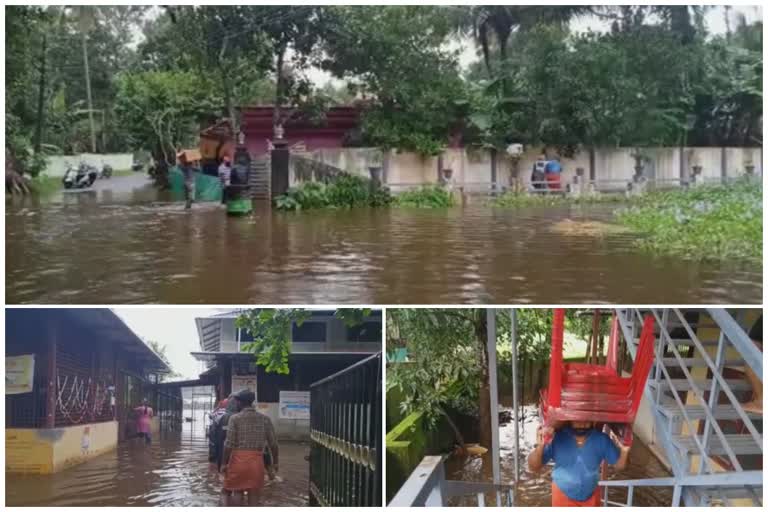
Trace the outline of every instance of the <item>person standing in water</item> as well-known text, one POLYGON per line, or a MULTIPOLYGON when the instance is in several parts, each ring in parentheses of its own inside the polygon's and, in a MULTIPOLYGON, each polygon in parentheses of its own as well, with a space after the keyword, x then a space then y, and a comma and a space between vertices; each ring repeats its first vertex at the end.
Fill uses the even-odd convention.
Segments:
POLYGON ((185 209, 190 209, 193 202, 194 202, 195 190, 195 179, 194 168, 192 164, 189 160, 186 154, 182 152, 178 158, 180 169, 182 173, 184 182, 185 204, 185 209))
POLYGON ((272 469, 276 474, 278 470, 278 446, 272 422, 267 416, 257 412, 253 406, 255 395, 251 390, 242 390, 234 396, 239 412, 229 418, 221 470, 225 475, 222 491, 225 507, 232 504, 230 493, 238 495, 242 503, 244 493, 247 493, 247 506, 254 506, 257 502, 258 496, 265 483, 265 474, 264 451, 268 446, 272 460, 272 469))
POLYGON ((554 461, 554 469, 552 473, 552 507, 596 507, 601 505, 599 482, 602 462, 606 462, 618 470, 625 469, 628 459, 629 447, 623 445, 612 431, 610 436, 597 430, 591 421, 571 421, 566 427, 555 430, 551 427, 540 427, 537 433, 537 445, 528 457, 528 465, 531 472, 537 473, 550 461, 554 461))
POLYGON ((137 415, 137 429, 138 437, 145 439, 145 444, 147 445, 151 444, 151 419, 153 416, 153 409, 148 404, 148 400, 144 398, 141 406, 135 408, 134 411, 137 415))
POLYGON ((222 161, 218 169, 218 175, 220 180, 222 193, 222 203, 225 203, 228 198, 228 194, 227 192, 230 185, 232 169, 231 164, 230 156, 224 155, 222 161))

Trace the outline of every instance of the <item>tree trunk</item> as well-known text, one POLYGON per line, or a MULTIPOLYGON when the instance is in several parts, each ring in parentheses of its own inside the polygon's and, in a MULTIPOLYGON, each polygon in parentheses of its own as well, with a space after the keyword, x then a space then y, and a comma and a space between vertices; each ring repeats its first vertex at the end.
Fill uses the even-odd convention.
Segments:
POLYGON ((43 33, 41 52, 40 73, 37 110, 37 119, 34 146, 35 155, 39 153, 41 149, 43 135, 44 117, 45 82, 46 76, 46 62, 47 36, 43 33))
POLYGON ((87 35, 85 31, 81 29, 82 51, 83 49, 84 68, 89 120, 91 140, 91 148, 93 153, 96 153, 96 138, 93 114, 93 108, 91 86, 87 46, 87 35))
POLYGON ((452 431, 453 431, 456 442, 462 450, 466 444, 463 436, 460 431, 458 427, 452 419, 444 409, 440 408, 439 412, 443 415, 452 431))
MULTIPOLYGON (((479 444, 490 451, 492 446, 491 415, 490 389, 488 365, 487 340, 487 321, 485 315, 485 310, 480 309, 476 311, 475 328, 476 340, 480 349, 481 365, 479 393, 479 444)), ((490 467, 490 465, 485 464, 486 458, 484 458, 484 465, 490 467)))
POLYGON ((505 98, 510 97, 509 84, 506 74, 508 72, 507 65, 508 59, 507 46, 509 34, 499 36, 500 67, 500 72, 502 76, 502 97, 505 98))
POLYGON ((233 137, 237 138, 239 128, 236 117, 235 108, 233 103, 232 82, 230 78, 229 73, 224 64, 224 60, 229 41, 228 36, 225 36, 219 55, 218 63, 219 67, 224 98, 226 114, 228 118, 228 123, 232 132, 233 137))
POLYGON ((284 59, 286 48, 285 44, 280 44, 277 51, 276 70, 275 102, 273 112, 273 129, 282 123, 282 116, 281 107, 284 83, 283 71, 284 59))

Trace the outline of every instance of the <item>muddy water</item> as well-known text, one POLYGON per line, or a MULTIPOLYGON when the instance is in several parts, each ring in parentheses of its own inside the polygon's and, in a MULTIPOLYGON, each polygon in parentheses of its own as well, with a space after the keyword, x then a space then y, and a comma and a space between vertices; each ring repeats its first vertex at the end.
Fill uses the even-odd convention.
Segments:
MULTIPOLYGON (((193 423, 184 423, 183 432, 159 436, 148 448, 139 439, 120 444, 117 450, 53 475, 41 476, 6 476, 6 505, 11 506, 216 506, 220 505, 221 476, 208 462, 208 448, 204 433, 204 423, 202 419, 193 423)), ((309 454, 308 444, 280 443, 280 470, 282 482, 268 480, 261 496, 260 504, 266 506, 305 506, 308 502, 308 463, 303 458, 309 454)))
MULTIPOLYGON (((515 493, 515 506, 547 507, 551 505, 551 477, 552 465, 550 464, 539 474, 530 473, 527 469, 526 459, 535 445, 537 428, 539 423, 535 405, 523 406, 519 447, 520 480, 515 493)), ((635 438, 631 449, 627 468, 618 472, 608 469, 608 479, 617 480, 672 476, 640 439, 635 438)), ((478 458, 469 458, 453 456, 446 461, 446 473, 448 479, 473 481, 492 481, 492 477, 484 476, 482 460, 478 458)), ((501 471, 502 483, 514 483, 514 423, 510 422, 500 427, 501 471)), ((655 506, 668 507, 671 502, 672 494, 669 488, 640 488, 635 489, 633 501, 634 506, 655 506)), ((626 490, 615 489, 610 491, 609 497, 610 501, 626 502, 626 490)), ((454 505, 464 504, 469 505, 470 501, 456 501, 454 505)), ((504 410, 511 411, 510 407, 500 407, 504 410)))
POLYGON ((249 218, 227 218, 220 205, 200 204, 186 212, 180 204, 162 200, 141 176, 101 181, 96 191, 61 194, 47 202, 6 203, 6 296, 9 303, 398 303, 759 303, 762 295, 762 268, 698 264, 640 254, 632 249, 632 236, 616 234, 605 237, 567 234, 550 228, 565 221, 612 221, 612 207, 601 206, 504 210, 478 205, 439 211, 396 209, 309 212, 289 214, 260 209, 249 218))

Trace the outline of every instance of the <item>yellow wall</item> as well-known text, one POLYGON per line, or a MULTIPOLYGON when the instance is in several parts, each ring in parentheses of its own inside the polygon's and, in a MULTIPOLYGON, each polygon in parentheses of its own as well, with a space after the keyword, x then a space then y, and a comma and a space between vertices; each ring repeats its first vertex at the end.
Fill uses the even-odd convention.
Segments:
POLYGON ((53 444, 50 440, 40 436, 43 430, 37 429, 6 429, 6 442, 5 446, 6 454, 6 463, 5 467, 7 473, 27 473, 44 474, 53 472, 53 444))
POLYGON ((43 474, 55 472, 80 463, 116 448, 117 444, 118 423, 114 421, 50 429, 6 429, 6 473, 32 473, 43 474))
POLYGON ((98 423, 62 428, 63 434, 55 443, 53 452, 54 458, 54 472, 77 464, 116 448, 118 436, 117 422, 98 423))

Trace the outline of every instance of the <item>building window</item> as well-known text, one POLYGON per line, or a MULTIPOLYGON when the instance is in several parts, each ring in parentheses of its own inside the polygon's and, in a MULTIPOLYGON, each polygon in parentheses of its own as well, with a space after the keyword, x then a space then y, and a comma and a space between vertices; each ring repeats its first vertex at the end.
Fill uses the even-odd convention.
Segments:
POLYGON ((365 322, 352 327, 348 327, 347 336, 348 341, 355 342, 360 342, 381 343, 382 339, 382 326, 381 322, 365 322))
POLYGON ((292 328, 292 342, 309 343, 324 343, 326 340, 327 324, 324 322, 305 321, 301 326, 294 324, 292 328))
POLYGON ((238 341, 242 343, 245 343, 254 341, 254 338, 250 331, 246 330, 248 329, 239 328, 238 331, 238 341))

